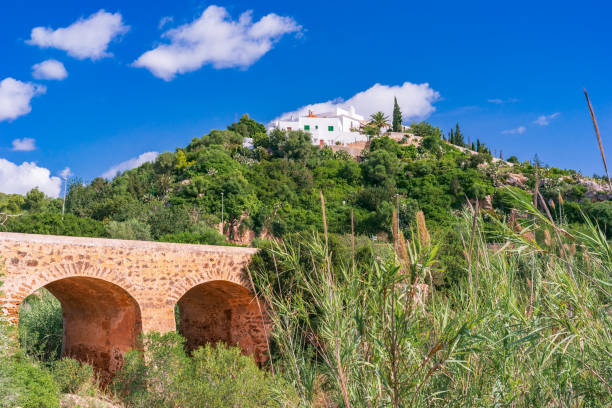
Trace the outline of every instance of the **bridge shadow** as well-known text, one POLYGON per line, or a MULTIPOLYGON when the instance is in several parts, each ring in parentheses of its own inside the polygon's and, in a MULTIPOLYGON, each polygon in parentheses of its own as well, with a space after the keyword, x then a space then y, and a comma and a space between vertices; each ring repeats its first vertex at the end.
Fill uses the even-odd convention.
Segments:
POLYGON ((182 336, 186 338, 186 348, 189 353, 207 343, 223 342, 228 345, 240 347, 245 354, 252 355, 258 363, 262 364, 267 358, 267 351, 261 313, 253 294, 245 287, 228 281, 216 280, 194 286, 178 300, 177 329, 182 336))
POLYGON ((142 330, 141 313, 137 302, 129 293, 117 285, 101 279, 79 276, 75 276, 50 282, 44 286, 61 303, 63 322, 62 355, 93 365, 102 384, 110 382, 114 373, 123 366, 123 353, 138 347, 138 340, 142 330))

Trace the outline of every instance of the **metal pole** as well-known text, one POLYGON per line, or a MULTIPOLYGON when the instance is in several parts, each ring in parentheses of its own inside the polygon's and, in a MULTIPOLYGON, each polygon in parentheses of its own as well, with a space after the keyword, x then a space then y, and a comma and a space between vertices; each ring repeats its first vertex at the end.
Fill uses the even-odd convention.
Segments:
POLYGON ((65 177, 64 182, 64 192, 62 208, 62 219, 63 217, 65 212, 65 208, 66 192, 67 180, 65 177))

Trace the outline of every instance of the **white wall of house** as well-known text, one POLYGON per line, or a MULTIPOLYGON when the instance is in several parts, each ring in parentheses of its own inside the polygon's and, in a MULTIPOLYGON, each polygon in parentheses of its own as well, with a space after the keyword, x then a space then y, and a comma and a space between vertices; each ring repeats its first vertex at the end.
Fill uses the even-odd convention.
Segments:
POLYGON ((283 130, 302 130, 311 133, 312 137, 312 143, 316 145, 328 145, 353 143, 357 141, 367 141, 367 136, 361 134, 358 130, 363 119, 363 116, 356 114, 353 108, 346 110, 337 107, 334 112, 319 114, 311 116, 304 116, 291 120, 281 120, 274 122, 269 130, 276 128, 283 130))

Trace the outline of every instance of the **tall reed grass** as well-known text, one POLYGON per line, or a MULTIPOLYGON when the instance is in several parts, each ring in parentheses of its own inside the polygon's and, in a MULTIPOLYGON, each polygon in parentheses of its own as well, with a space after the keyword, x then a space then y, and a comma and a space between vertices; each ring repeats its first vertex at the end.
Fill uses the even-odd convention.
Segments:
POLYGON ((272 249, 277 275, 255 274, 271 317, 275 365, 297 390, 302 406, 375 407, 473 407, 603 407, 612 405, 612 251, 603 233, 587 218, 587 232, 575 232, 553 222, 544 202, 537 208, 530 202, 520 201, 516 196, 520 216, 511 223, 468 206, 461 214, 461 231, 471 274, 449 288, 422 290, 437 267, 437 245, 424 237, 424 219, 418 220, 419 228, 406 240, 395 230, 395 255, 390 257, 370 256, 368 260, 355 264, 349 259, 339 265, 331 263, 324 237, 314 234, 296 242, 276 242, 272 249), (535 240, 545 230, 552 239, 535 240))

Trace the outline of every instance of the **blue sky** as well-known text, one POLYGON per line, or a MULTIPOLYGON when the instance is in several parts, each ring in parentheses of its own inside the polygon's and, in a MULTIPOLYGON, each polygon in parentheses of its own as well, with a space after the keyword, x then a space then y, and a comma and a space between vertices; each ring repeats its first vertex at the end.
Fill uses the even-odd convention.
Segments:
MULTIPOLYGON (((586 87, 595 106, 606 150, 612 154, 612 55, 611 51, 612 29, 608 23, 612 7, 604 2, 453 2, 321 2, 252 2, 240 1, 211 3, 191 0, 171 2, 133 1, 36 1, 2 2, 0 17, 0 191, 22 191, 34 182, 45 186, 50 194, 58 192, 59 173, 68 166, 75 176, 90 180, 148 152, 172 151, 214 128, 223 128, 245 112, 263 123, 309 104, 349 98, 380 83, 387 92, 398 92, 408 105, 406 121, 426 119, 446 131, 458 121, 467 136, 484 141, 492 148, 525 161, 537 154, 546 165, 582 170, 583 174, 604 173, 581 87, 586 87), (33 70, 33 66, 48 60, 60 61, 64 68, 52 62, 33 70), (250 19, 239 20, 241 15, 251 9, 250 19)), ((391 99, 377 109, 391 111, 391 99)), ((374 109, 375 93, 372 103, 363 109, 374 109)))

